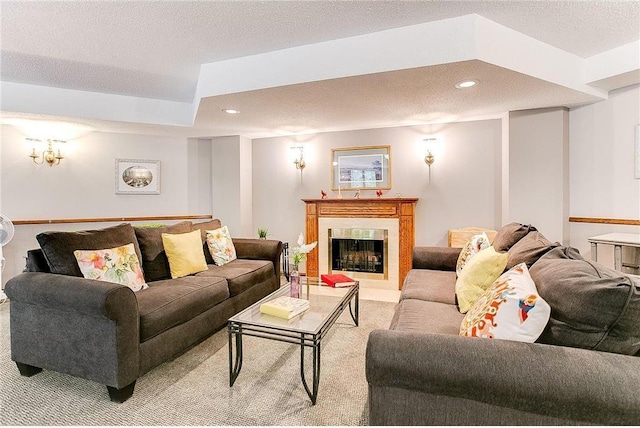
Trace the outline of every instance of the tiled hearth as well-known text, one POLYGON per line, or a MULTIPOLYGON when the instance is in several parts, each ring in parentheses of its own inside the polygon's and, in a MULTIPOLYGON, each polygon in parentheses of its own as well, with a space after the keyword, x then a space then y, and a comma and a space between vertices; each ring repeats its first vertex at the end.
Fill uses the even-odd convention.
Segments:
POLYGON ((365 274, 354 272, 346 273, 360 280, 362 289, 371 288, 386 290, 399 290, 411 265, 411 256, 414 245, 414 209, 417 198, 381 198, 379 199, 305 199, 306 207, 306 234, 308 242, 318 240, 318 247, 308 255, 306 266, 308 275, 314 278, 329 271, 329 229, 359 228, 364 229, 383 229, 387 231, 388 237, 387 272, 386 279, 375 279, 365 274))

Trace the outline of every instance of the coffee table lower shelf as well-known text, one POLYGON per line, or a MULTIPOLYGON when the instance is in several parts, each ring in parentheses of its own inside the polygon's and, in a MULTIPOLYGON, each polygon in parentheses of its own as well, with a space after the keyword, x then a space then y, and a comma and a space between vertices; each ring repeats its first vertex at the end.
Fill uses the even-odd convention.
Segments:
POLYGON ((282 288, 229 319, 228 326, 230 387, 232 387, 241 371, 243 358, 242 336, 249 336, 262 338, 299 345, 301 350, 300 355, 300 372, 302 383, 313 405, 315 405, 317 399, 320 375, 321 351, 321 340, 348 305, 350 314, 357 327, 359 322, 359 283, 351 287, 338 303, 330 310, 326 312, 318 322, 312 324, 310 328, 302 323, 295 323, 289 326, 279 320, 275 320, 270 316, 259 316, 259 305, 281 295, 288 295, 289 289, 288 285, 282 288), (305 376, 305 348, 312 348, 312 383, 310 388, 305 376), (233 347, 235 343, 235 356, 233 347))

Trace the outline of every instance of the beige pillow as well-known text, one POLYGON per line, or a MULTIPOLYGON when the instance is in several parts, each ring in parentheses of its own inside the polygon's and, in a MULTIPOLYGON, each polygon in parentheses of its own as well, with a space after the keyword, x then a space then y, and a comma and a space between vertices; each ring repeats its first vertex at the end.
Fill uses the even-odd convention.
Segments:
POLYGON ((491 246, 480 251, 469 261, 461 272, 456 282, 455 287, 456 295, 460 312, 465 314, 484 293, 489 286, 502 274, 506 266, 508 258, 508 254, 498 252, 491 246))
POLYGON ((162 238, 163 244, 170 268, 171 277, 174 279, 197 273, 208 269, 204 254, 201 238, 200 230, 195 230, 191 232, 179 234, 172 234, 162 233, 162 238))

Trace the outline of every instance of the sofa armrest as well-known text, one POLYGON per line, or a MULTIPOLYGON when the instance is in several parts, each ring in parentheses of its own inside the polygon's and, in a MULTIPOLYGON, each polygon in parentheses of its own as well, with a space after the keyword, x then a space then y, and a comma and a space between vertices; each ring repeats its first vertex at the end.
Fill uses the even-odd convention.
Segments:
POLYGON ((459 248, 428 246, 419 246, 413 248, 412 269, 427 269, 436 270, 455 271, 458 257, 462 249, 459 248))
POLYGON ((258 239, 246 238, 232 238, 233 243, 236 251, 237 258, 255 260, 265 260, 272 261, 276 278, 280 278, 281 267, 280 264, 280 257, 282 252, 283 246, 282 242, 277 240, 258 239))
POLYGON ((640 419, 640 395, 636 392, 640 381, 640 361, 638 357, 550 345, 387 330, 377 330, 370 333, 366 354, 366 376, 371 389, 384 386, 423 392, 429 394, 469 400, 554 418, 605 425, 622 424, 637 424, 640 419))
POLYGON ((131 384, 139 375, 139 316, 137 298, 130 288, 117 284, 49 273, 26 272, 10 279, 6 285, 6 291, 11 303, 11 357, 15 362, 66 373, 118 388, 131 384))
POLYGON ((49 273, 27 272, 18 275, 7 282, 6 287, 6 292, 11 301, 22 302, 37 306, 53 308, 63 311, 82 313, 88 315, 97 316, 119 321, 128 318, 132 310, 137 316, 137 301, 132 290, 124 285, 69 276, 49 273))

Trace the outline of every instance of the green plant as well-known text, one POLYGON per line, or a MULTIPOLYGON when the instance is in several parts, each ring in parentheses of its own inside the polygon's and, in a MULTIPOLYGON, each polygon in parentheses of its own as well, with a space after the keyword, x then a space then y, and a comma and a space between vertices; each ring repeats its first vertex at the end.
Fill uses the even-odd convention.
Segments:
POLYGON ((268 229, 260 227, 258 229, 258 234, 259 238, 266 239, 266 238, 268 234, 268 229))

